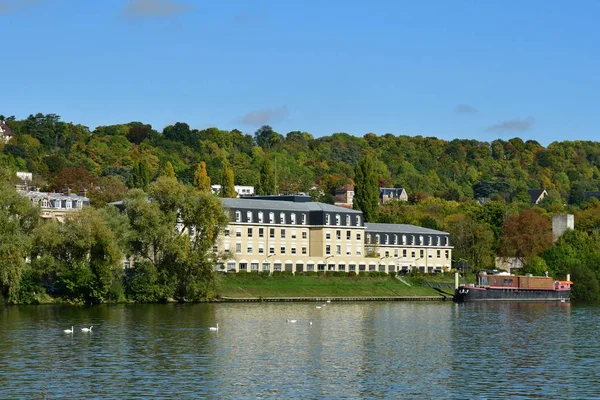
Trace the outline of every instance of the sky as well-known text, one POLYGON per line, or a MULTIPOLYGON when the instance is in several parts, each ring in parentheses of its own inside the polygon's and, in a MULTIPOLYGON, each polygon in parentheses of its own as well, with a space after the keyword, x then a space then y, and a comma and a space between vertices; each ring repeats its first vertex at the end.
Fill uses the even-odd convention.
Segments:
POLYGON ((600 29, 597 24, 600 2, 594 0, 573 2, 536 0, 519 1, 455 0, 449 1, 349 0, 0 0, 0 114, 22 118, 39 112, 59 114, 63 120, 93 127, 141 120, 159 130, 178 121, 199 129, 213 126, 253 133, 263 124, 271 125, 277 132, 306 131, 317 137, 339 132, 360 136, 366 133, 433 136, 447 140, 463 138, 487 141, 517 137, 546 145, 557 140, 598 140, 600 124, 600 29))

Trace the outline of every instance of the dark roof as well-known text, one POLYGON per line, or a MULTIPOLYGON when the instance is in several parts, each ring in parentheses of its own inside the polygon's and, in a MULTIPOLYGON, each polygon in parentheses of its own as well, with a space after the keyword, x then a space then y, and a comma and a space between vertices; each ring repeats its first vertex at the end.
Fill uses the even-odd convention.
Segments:
POLYGON ((599 199, 600 199, 600 191, 586 191, 585 194, 585 199, 586 201, 590 199, 592 197, 599 199))
POLYGON ((528 189, 528 190, 532 203, 536 203, 542 194, 545 190, 545 189, 541 188, 543 189, 528 189))
POLYGON ((341 192, 354 191, 354 186, 350 184, 347 184, 341 187, 336 189, 335 192, 341 192))
POLYGON ((364 223, 367 232, 382 232, 397 233, 420 234, 428 234, 449 235, 449 233, 432 229, 417 226, 413 225, 403 224, 396 224, 374 223, 364 223))
POLYGON ((272 200, 241 198, 221 198, 222 203, 225 208, 238 208, 245 209, 270 210, 293 211, 315 211, 338 212, 363 214, 359 211, 341 207, 318 202, 299 202, 272 200))

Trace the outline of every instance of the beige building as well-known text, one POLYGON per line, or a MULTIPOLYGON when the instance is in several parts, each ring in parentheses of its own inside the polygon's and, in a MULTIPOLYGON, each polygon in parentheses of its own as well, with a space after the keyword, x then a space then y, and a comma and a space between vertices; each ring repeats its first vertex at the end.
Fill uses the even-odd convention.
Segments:
POLYGON ((214 249, 224 256, 216 269, 231 272, 248 271, 273 272, 277 271, 302 272, 338 271, 359 273, 367 271, 396 272, 402 270, 408 271, 415 267, 424 272, 437 272, 451 269, 451 247, 448 233, 409 225, 379 224, 365 224, 360 211, 311 201, 308 196, 267 196, 235 199, 222 199, 223 205, 229 214, 230 222, 214 249))
POLYGON ((45 219, 55 219, 62 223, 68 215, 81 210, 85 206, 90 206, 90 201, 86 196, 86 191, 82 191, 78 194, 72 194, 70 189, 65 189, 63 193, 45 192, 41 192, 35 188, 32 190, 16 190, 19 194, 29 199, 33 205, 40 207, 41 211, 41 217, 45 219))

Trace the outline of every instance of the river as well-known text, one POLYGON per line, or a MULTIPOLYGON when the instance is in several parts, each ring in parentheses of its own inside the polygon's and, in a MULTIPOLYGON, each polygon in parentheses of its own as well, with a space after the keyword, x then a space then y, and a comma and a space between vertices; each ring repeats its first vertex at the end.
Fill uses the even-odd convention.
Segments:
POLYGON ((330 399, 535 398, 600 398, 600 347, 597 336, 600 326, 600 307, 565 303, 499 304, 463 304, 420 302, 365 302, 359 303, 328 303, 319 309, 312 303, 214 304, 176 305, 122 305, 89 307, 47 306, 25 306, 0 309, 0 398, 56 399, 69 397, 108 398, 330 399), (76 329, 72 335, 62 331, 72 326, 76 329), (94 327, 90 333, 81 332, 81 327, 94 327), (207 329, 219 323, 219 331, 207 329))

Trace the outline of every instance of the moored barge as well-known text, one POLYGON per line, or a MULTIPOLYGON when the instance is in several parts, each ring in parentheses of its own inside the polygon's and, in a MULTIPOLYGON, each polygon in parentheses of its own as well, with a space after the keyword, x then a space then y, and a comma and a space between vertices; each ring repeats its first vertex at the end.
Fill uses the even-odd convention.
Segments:
POLYGON ((477 274, 477 284, 465 285, 460 285, 455 289, 454 302, 461 302, 486 301, 560 301, 564 302, 570 300, 571 287, 572 283, 567 274, 567 280, 561 281, 546 276, 542 277, 528 275, 524 276, 512 275, 506 272, 494 273, 489 273, 486 271, 482 271, 477 274))

